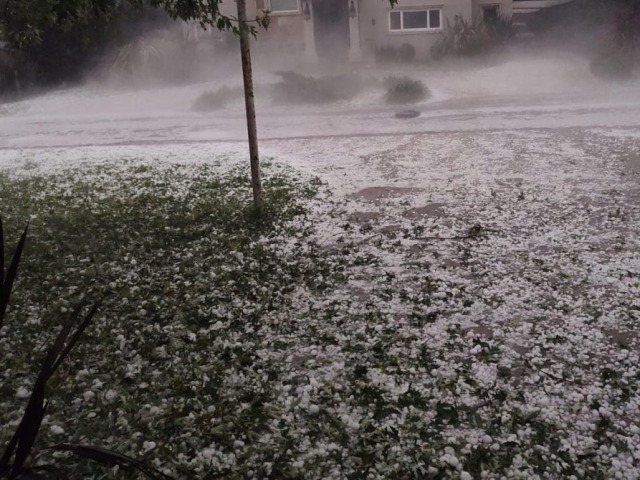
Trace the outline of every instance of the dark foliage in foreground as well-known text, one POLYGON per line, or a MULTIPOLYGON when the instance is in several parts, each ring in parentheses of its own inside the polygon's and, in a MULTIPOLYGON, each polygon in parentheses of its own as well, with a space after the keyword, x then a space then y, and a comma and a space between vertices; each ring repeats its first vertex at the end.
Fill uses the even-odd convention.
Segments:
POLYGON ((0 328, 3 326, 5 314, 9 303, 10 296, 17 273, 19 263, 26 241, 28 227, 26 227, 17 246, 9 266, 5 273, 4 240, 4 235, 2 221, 0 218, 0 328))

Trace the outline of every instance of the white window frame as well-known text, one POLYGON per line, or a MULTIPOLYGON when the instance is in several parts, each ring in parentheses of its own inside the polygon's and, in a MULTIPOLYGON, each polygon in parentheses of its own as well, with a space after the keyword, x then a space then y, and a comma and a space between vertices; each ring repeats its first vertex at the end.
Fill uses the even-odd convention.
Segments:
POLYGON ((428 32, 442 32, 442 26, 443 16, 441 7, 434 7, 432 8, 410 9, 393 9, 389 11, 388 20, 388 24, 389 32, 393 34, 428 32), (408 12, 412 13, 417 12, 425 12, 426 14, 428 26, 425 28, 404 28, 404 12, 408 12), (439 27, 435 28, 430 28, 430 12, 438 10, 439 16, 439 27), (392 29, 391 20, 392 13, 400 13, 400 29, 392 29))
POLYGON ((275 11, 271 10, 271 0, 267 0, 267 4, 268 10, 269 11, 271 15, 286 15, 299 14, 301 11, 301 0, 297 0, 297 8, 294 10, 279 10, 275 11))

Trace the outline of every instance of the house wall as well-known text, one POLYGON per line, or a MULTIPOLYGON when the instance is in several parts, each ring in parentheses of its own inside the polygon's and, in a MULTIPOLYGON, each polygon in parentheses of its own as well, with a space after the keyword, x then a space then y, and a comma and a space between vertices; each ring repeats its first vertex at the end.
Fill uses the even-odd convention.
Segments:
POLYGON ((278 51, 285 53, 300 53, 304 51, 305 45, 305 23, 302 15, 279 15, 271 14, 270 19, 270 25, 267 31, 261 30, 258 35, 258 44, 264 43, 266 48, 273 51, 274 46, 278 48, 278 51))
MULTIPOLYGON (((430 58, 431 47, 443 37, 442 31, 430 32, 391 32, 389 25, 389 13, 392 9, 388 0, 356 0, 358 7, 357 25, 359 26, 360 47, 364 56, 370 58, 374 56, 377 49, 384 47, 400 47, 404 44, 410 44, 415 48, 417 60, 430 58)), ((284 54, 299 53, 316 49, 313 40, 313 19, 305 22, 302 13, 296 14, 271 14, 270 28, 266 31, 260 30, 257 47, 272 50, 276 49, 284 54)), ((448 23, 453 24, 457 15, 470 22, 481 20, 483 6, 499 6, 499 14, 510 17, 513 11, 513 0, 399 0, 394 9, 419 9, 438 8, 442 10, 442 28, 446 29, 448 23)), ((248 18, 254 18, 266 8, 266 0, 247 0, 248 18)), ((225 0, 220 10, 225 14, 235 16, 236 3, 232 0, 225 0)))
MULTIPOLYGON (((404 44, 410 44, 416 49, 416 59, 429 58, 431 46, 435 44, 442 36, 442 32, 391 32, 389 28, 389 12, 393 10, 387 0, 360 0, 360 27, 361 45, 365 55, 374 56, 377 48, 389 46, 398 48, 404 44)), ((446 26, 447 19, 452 22, 457 14, 465 18, 470 18, 472 13, 471 0, 399 0, 394 9, 442 8, 442 26, 446 26)))
MULTIPOLYGON (((259 29, 258 36, 258 40, 255 45, 258 50, 263 49, 273 51, 276 47, 278 51, 284 53, 299 53, 305 50, 305 37, 304 32, 305 22, 301 13, 295 14, 282 14, 272 13, 270 16, 270 24, 268 30, 259 29)), ((246 0, 247 14, 247 18, 250 20, 262 15, 267 4, 266 0, 246 0)), ((231 0, 224 0, 221 6, 220 10, 222 14, 233 17, 237 16, 237 9, 235 1, 231 0)))
MULTIPOLYGON (((391 32, 389 28, 389 14, 392 10, 387 0, 359 0, 360 16, 360 28, 361 46, 365 55, 373 56, 378 48, 388 46, 399 47, 407 43, 415 48, 417 59, 426 59, 430 58, 431 47, 442 38, 442 32, 391 32)), ((442 28, 445 29, 448 23, 453 24, 455 17, 459 16, 468 21, 473 21, 482 18, 482 6, 499 5, 501 15, 511 16, 513 0, 399 0, 395 8, 402 9, 442 8, 442 28)))

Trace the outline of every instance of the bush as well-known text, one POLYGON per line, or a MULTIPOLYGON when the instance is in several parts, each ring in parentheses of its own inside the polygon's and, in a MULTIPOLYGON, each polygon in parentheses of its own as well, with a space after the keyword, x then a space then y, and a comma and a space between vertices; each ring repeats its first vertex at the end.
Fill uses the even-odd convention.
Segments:
POLYGON ((387 89, 385 97, 387 103, 400 104, 414 103, 430 96, 430 90, 419 80, 414 80, 408 77, 388 77, 385 81, 385 85, 387 89))
POLYGON ((218 110, 224 107, 232 100, 241 96, 243 91, 241 87, 228 87, 224 86, 216 90, 203 92, 193 103, 192 110, 198 112, 208 112, 218 110))
POLYGON ((25 60, 22 56, 16 53, 0 49, 0 100, 14 97, 23 93, 24 89, 35 81, 36 68, 34 64, 25 60))
POLYGON ((627 55, 632 59, 636 61, 638 60, 637 54, 640 54, 640 4, 636 4, 620 11, 615 17, 612 30, 609 34, 609 41, 619 49, 623 54, 627 55))
POLYGON ((592 59, 590 67, 593 74, 600 78, 611 80, 627 80, 632 77, 634 68, 640 64, 640 4, 619 10, 613 19, 609 28, 604 37, 602 51, 592 59))
POLYGON ((617 53, 603 52, 595 57, 591 62, 590 67, 592 74, 599 78, 611 80, 627 80, 631 78, 633 73, 633 62, 626 56, 617 53))
POLYGON ((331 103, 343 100, 348 100, 356 96, 362 90, 364 83, 362 78, 356 75, 341 75, 317 77, 310 77, 289 71, 278 72, 282 80, 274 85, 273 92, 276 101, 291 103, 303 103, 312 104, 331 103))
POLYGON ((458 16, 453 26, 449 22, 444 31, 442 39, 433 46, 431 50, 431 54, 434 59, 441 59, 446 57, 465 56, 470 56, 485 53, 494 48, 502 44, 514 35, 514 30, 510 18, 499 16, 496 20, 490 23, 478 22, 474 23, 465 21, 458 16))
POLYGON ((17 90, 17 80, 14 66, 12 60, 7 53, 0 50, 0 97, 10 90, 17 90))
POLYGON ((108 60, 111 70, 115 73, 131 75, 137 71, 143 70, 147 73, 162 69, 165 65, 173 60, 179 53, 176 36, 167 30, 157 31, 154 35, 140 37, 132 41, 126 43, 117 48, 108 60))

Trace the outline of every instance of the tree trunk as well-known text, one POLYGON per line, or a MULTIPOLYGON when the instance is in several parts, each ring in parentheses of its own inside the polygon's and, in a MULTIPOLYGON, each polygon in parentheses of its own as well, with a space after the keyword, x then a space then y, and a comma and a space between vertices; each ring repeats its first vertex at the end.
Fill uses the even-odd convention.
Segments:
POLYGON ((257 132, 256 118, 250 49, 249 28, 248 29, 246 10, 246 0, 237 0, 237 15, 239 23, 239 31, 244 88, 248 135, 251 170, 251 180, 253 192, 254 205, 257 213, 262 215, 264 204, 264 194, 262 186, 260 167, 257 132))

